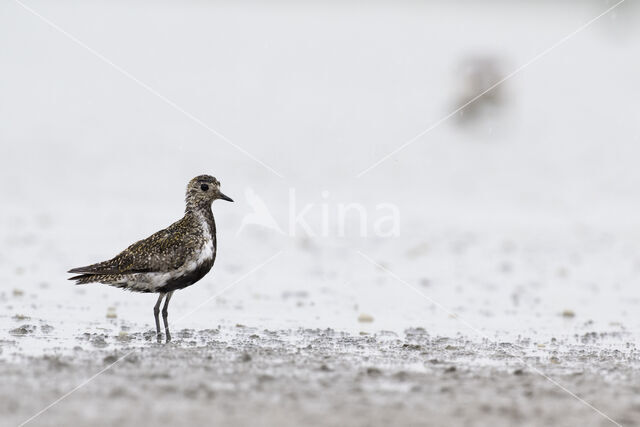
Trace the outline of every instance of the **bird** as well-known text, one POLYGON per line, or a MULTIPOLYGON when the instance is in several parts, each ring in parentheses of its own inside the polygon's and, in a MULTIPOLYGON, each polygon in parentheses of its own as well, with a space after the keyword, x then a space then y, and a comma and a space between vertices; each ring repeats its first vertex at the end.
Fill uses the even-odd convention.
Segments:
POLYGON ((212 202, 218 199, 233 202, 233 200, 220 191, 220 183, 215 177, 208 175, 199 175, 189 181, 186 191, 185 202, 185 214, 180 220, 142 240, 136 242, 111 259, 82 267, 73 268, 67 271, 78 275, 68 278, 78 285, 93 283, 101 283, 135 292, 150 293, 159 293, 158 298, 153 310, 155 321, 157 342, 162 342, 159 318, 160 308, 163 299, 162 315, 167 343, 171 341, 168 320, 168 305, 175 291, 193 285, 205 276, 213 267, 217 251, 216 226, 212 210, 212 202))

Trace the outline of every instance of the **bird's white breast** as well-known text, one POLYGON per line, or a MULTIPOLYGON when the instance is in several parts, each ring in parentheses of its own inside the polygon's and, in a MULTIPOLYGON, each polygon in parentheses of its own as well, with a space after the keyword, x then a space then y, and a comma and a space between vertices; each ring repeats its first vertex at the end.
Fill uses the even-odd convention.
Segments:
POLYGON ((205 238, 203 245, 200 250, 194 268, 199 265, 210 260, 215 254, 214 236, 212 235, 212 231, 206 218, 202 215, 198 215, 201 227, 202 227, 205 238))

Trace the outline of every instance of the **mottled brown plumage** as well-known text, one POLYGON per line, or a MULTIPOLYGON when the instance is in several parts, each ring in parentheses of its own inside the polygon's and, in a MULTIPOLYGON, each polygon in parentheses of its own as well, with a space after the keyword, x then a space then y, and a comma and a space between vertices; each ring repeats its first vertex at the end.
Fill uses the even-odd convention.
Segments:
POLYGON ((206 275, 214 264, 217 248, 215 223, 210 203, 217 199, 233 201, 220 192, 220 184, 213 176, 201 175, 191 180, 187 186, 186 197, 186 207, 184 217, 163 230, 133 244, 112 259, 87 266, 70 269, 69 273, 79 273, 79 275, 69 278, 79 284, 98 282, 138 292, 154 292, 161 293, 154 310, 156 325, 159 334, 158 310, 162 298, 167 295, 163 314, 168 339, 170 339, 166 317, 166 310, 173 291, 192 285, 206 275))
MULTIPOLYGON (((189 259, 197 256, 197 251, 202 245, 204 241, 203 235, 204 231, 195 213, 188 211, 185 216, 165 229, 153 234, 149 237, 133 244, 112 259, 84 267, 74 268, 68 272, 84 274, 70 278, 80 284, 95 282, 111 284, 127 288, 126 281, 124 284, 122 279, 132 279, 138 274, 168 272, 178 269, 189 259)), ((148 288, 144 289, 130 288, 130 290, 144 292, 153 292, 154 290, 148 288)), ((210 219, 213 230, 215 230, 212 214, 210 219)))

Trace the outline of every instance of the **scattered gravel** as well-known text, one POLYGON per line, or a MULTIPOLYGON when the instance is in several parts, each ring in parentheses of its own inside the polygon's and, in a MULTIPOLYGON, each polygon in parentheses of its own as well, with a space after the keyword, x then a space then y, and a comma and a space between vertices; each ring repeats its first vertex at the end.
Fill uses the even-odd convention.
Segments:
POLYGON ((542 373, 581 397, 618 422, 629 426, 640 420, 640 398, 638 394, 640 355, 631 343, 626 351, 608 349, 599 336, 586 346, 578 340, 557 340, 542 348, 532 342, 510 343, 476 342, 464 337, 431 336, 422 328, 409 329, 401 337, 387 331, 361 336, 324 329, 267 331, 247 326, 210 330, 178 330, 170 345, 147 341, 145 333, 130 333, 128 341, 109 336, 86 334, 78 336, 79 345, 68 355, 19 356, 0 365, 0 412, 6 425, 17 425, 107 366, 111 366, 103 373, 35 419, 33 425, 51 426, 64 425, 131 426, 185 424, 317 426, 364 425, 486 425, 501 426, 524 425, 612 425, 607 419, 551 383, 542 373))

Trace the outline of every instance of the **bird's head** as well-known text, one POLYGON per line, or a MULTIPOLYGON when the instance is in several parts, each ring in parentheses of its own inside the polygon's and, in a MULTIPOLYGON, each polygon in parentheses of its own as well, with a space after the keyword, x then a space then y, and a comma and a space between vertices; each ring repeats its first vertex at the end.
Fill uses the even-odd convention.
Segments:
POLYGON ((187 210, 202 207, 209 205, 216 199, 220 199, 233 202, 231 198, 223 194, 220 190, 220 182, 215 178, 209 175, 201 175, 192 179, 187 186, 186 197, 187 210))

